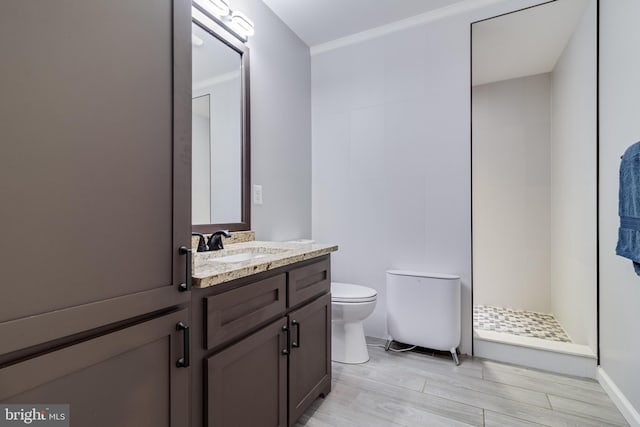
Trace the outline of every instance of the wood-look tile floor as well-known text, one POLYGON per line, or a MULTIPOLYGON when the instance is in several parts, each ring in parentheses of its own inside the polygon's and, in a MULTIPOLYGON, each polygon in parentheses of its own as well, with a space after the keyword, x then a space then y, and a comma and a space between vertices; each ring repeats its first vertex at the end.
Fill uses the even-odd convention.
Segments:
POLYGON ((361 365, 333 364, 333 384, 331 393, 324 399, 317 399, 295 426, 322 427, 435 426, 485 426, 490 427, 573 426, 627 426, 626 421, 599 384, 595 381, 564 376, 480 359, 462 358, 460 366, 456 366, 450 359, 411 352, 399 353, 386 352, 381 348, 369 346, 370 362, 361 365))

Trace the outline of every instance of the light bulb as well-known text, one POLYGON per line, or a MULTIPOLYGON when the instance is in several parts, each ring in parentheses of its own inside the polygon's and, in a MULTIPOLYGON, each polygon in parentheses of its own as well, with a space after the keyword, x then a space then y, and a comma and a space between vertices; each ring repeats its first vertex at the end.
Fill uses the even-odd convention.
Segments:
POLYGON ((218 17, 223 17, 228 16, 231 12, 230 6, 228 0, 209 0, 209 4, 207 10, 213 14, 218 17))
POLYGON ((233 11, 231 18, 231 25, 236 32, 243 36, 248 37, 253 36, 255 33, 254 26, 253 22, 242 13, 241 12, 233 11))

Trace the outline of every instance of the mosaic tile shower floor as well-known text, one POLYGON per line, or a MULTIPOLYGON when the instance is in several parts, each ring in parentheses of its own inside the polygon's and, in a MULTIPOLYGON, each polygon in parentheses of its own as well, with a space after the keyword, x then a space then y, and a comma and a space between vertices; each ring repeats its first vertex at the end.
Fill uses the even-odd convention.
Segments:
POLYGON ((571 342, 571 339, 553 315, 521 310, 479 305, 474 305, 473 319, 474 329, 492 331, 561 342, 571 342))

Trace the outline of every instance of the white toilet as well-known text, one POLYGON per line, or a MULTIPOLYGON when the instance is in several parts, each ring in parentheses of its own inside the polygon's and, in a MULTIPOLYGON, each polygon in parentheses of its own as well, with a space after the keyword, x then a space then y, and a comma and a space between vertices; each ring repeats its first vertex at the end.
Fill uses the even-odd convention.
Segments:
POLYGON ((331 282, 332 313, 332 360, 337 362, 355 364, 367 362, 369 358, 362 322, 372 313, 376 305, 377 297, 376 290, 363 286, 336 282, 331 282))

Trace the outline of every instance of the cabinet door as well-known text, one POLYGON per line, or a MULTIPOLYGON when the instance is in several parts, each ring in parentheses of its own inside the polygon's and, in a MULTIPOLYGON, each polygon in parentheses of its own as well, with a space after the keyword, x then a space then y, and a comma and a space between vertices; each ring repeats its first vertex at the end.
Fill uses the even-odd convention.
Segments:
POLYGON ((287 359, 286 320, 283 318, 267 326, 228 348, 210 357, 206 362, 206 426, 215 427, 287 427, 287 359))
POLYGON ((28 404, 69 404, 71 425, 76 426, 109 427, 180 427, 189 425, 189 369, 177 367, 176 363, 183 355, 184 332, 175 330, 178 322, 188 322, 188 310, 182 310, 93 339, 0 369, 0 401, 5 403, 28 404))
POLYGON ((291 334, 291 350, 289 366, 289 425, 293 425, 315 399, 321 395, 328 395, 331 385, 331 301, 330 294, 327 294, 289 314, 289 322, 291 334))
POLYGON ((0 226, 2 230, 0 249, 2 290, 0 300, 0 355, 167 307, 190 298, 177 290, 186 277, 185 259, 177 253, 179 247, 190 243, 190 26, 190 0, 28 1, 0 1, 0 56, 2 60, 0 87, 0 226))

